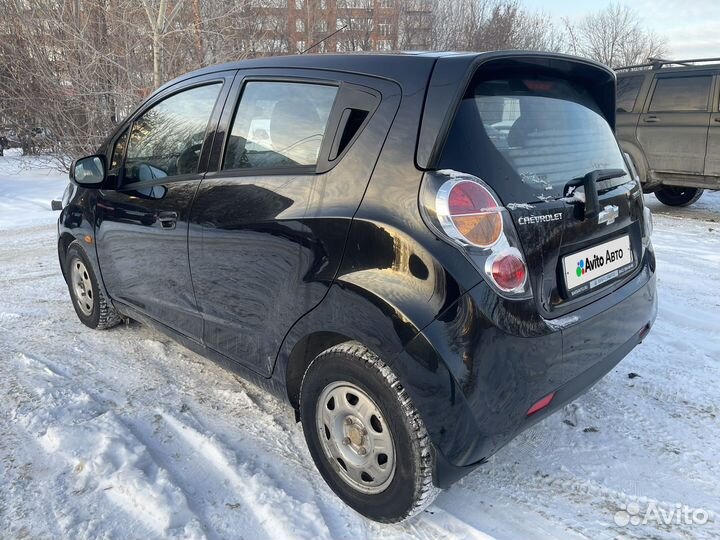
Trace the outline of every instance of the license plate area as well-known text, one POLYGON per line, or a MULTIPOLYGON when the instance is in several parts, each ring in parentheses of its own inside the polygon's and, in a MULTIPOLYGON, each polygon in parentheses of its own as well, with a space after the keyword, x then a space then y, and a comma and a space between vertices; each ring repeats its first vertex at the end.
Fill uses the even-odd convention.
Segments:
POLYGON ((563 271, 565 278, 565 284, 569 297, 575 297, 586 292, 599 288, 607 283, 625 275, 634 268, 634 259, 629 235, 623 236, 588 248, 563 257, 563 271))

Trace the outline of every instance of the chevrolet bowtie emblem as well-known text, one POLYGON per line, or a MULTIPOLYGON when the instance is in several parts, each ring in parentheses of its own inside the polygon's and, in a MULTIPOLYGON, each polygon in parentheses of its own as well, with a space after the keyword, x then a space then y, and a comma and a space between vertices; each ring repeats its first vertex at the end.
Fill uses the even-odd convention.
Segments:
POLYGON ((619 208, 614 205, 610 205, 602 208, 598 215, 598 224, 604 223, 608 225, 612 224, 619 216, 619 208))

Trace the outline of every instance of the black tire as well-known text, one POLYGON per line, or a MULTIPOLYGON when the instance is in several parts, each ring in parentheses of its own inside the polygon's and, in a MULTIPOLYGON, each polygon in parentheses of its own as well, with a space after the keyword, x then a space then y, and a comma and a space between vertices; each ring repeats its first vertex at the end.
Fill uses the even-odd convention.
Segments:
MULTIPOLYGON (((397 522, 421 512, 434 500, 440 490, 433 485, 433 451, 427 431, 409 396, 392 370, 374 354, 356 342, 347 342, 325 351, 313 360, 303 378, 300 394, 300 415, 307 444, 317 468, 331 489, 347 504, 361 514, 375 521, 386 523, 397 522), (340 475, 340 465, 323 450, 334 441, 330 436, 326 436, 327 443, 320 442, 321 430, 316 421, 320 399, 325 389, 341 381, 349 383, 365 392, 380 412, 393 442, 394 474, 380 493, 367 494, 357 489, 340 475)), ((329 433, 326 426, 324 434, 329 433)))
POLYGON ((689 206, 698 200, 702 195, 704 190, 700 188, 670 187, 664 187, 654 192, 657 199, 662 203, 669 206, 680 207, 689 206))
POLYGON ((122 320, 119 314, 104 296, 90 261, 78 241, 73 241, 68 247, 65 257, 65 276, 73 306, 77 315, 81 322, 90 328, 101 330, 110 328, 119 324, 122 320), (83 281, 91 283, 90 293, 83 297, 79 298, 75 288, 77 284, 73 283, 73 275, 74 268, 83 276, 83 281))

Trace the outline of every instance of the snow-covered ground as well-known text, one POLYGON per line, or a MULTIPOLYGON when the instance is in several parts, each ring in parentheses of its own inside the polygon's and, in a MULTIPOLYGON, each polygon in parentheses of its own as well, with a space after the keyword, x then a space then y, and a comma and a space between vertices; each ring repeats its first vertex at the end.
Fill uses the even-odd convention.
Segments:
POLYGON ((646 199, 656 215, 654 241, 658 257, 660 315, 648 339, 588 393, 519 437, 482 467, 445 493, 421 516, 400 525, 384 526, 369 522, 342 504, 324 484, 306 451, 301 429, 283 404, 208 361, 138 323, 104 332, 91 331, 77 321, 58 267, 51 199, 61 197, 66 175, 49 171, 47 163, 10 157, 0 160, 0 538, 318 538, 520 539, 613 538, 720 538, 720 289, 720 193, 706 193, 696 205, 680 211, 661 206, 652 196, 646 199))

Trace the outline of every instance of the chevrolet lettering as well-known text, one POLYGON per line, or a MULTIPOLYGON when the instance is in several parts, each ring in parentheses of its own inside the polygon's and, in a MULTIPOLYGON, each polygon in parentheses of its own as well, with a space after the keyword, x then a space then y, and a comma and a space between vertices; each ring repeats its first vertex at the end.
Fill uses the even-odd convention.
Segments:
POLYGON ((559 213, 541 215, 531 216, 522 216, 517 219, 519 225, 524 225, 540 223, 557 221, 562 220, 562 212, 557 212, 559 213))

